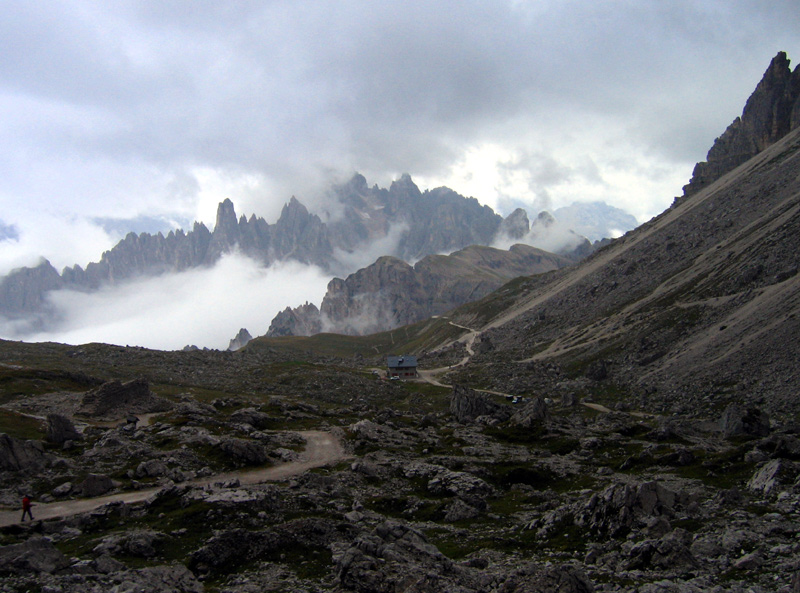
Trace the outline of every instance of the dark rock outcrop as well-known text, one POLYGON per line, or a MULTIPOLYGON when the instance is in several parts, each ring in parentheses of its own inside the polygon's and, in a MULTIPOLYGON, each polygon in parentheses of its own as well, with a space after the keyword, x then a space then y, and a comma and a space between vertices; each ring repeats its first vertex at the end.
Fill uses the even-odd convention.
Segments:
POLYGON ((454 573, 453 563, 428 541, 420 531, 395 521, 387 521, 378 525, 373 533, 358 537, 348 549, 336 559, 337 580, 344 589, 364 593, 389 593, 406 590, 427 591, 456 590, 457 577, 454 573))
POLYGON ((16 439, 5 434, 0 434, 0 469, 13 471, 26 470, 26 471, 37 470, 47 466, 50 462, 51 456, 46 453, 41 443, 37 441, 16 439))
POLYGON ((458 422, 465 423, 470 423, 481 417, 489 417, 498 420, 506 420, 510 415, 508 408, 496 402, 487 394, 475 391, 471 389, 461 386, 454 386, 450 401, 450 411, 455 417, 458 422))
POLYGON ((112 480, 109 476, 100 474, 90 474, 77 486, 81 494, 86 497, 94 497, 101 496, 114 488, 114 484, 112 480))
POLYGON ((172 406, 171 402, 157 396, 150 391, 148 382, 144 379, 137 379, 124 383, 113 381, 105 383, 98 387, 87 392, 83 397, 77 413, 81 415, 96 418, 119 419, 124 418, 131 414, 161 412, 169 410, 172 406))
POLYGON ((190 562, 190 567, 194 572, 202 574, 224 570, 230 570, 244 562, 278 550, 286 543, 286 539, 276 532, 271 530, 256 532, 238 529, 223 532, 207 541, 205 545, 192 554, 190 562))
POLYGON ((248 440, 228 437, 223 439, 219 444, 219 449, 225 454, 237 462, 244 465, 260 465, 266 463, 269 458, 264 447, 258 443, 248 440))
POLYGON ((696 192, 748 160, 800 125, 800 67, 792 72, 785 52, 779 52, 772 60, 763 77, 746 103, 742 116, 736 119, 716 141, 708 153, 706 161, 697 163, 690 183, 683 188, 686 196, 696 192))
POLYGON ((48 442, 61 445, 67 441, 74 440, 79 440, 81 436, 70 419, 64 416, 57 414, 47 414, 47 420, 46 439, 48 442))
POLYGON ((510 422, 517 426, 528 429, 546 422, 550 417, 548 408, 543 398, 539 397, 534 397, 531 401, 523 405, 523 407, 514 413, 511 417, 510 422))
POLYGON ((594 586, 582 571, 575 567, 567 565, 549 566, 542 568, 533 564, 517 570, 498 589, 499 593, 590 593, 594 592, 594 586))
POLYGON ((770 434, 770 423, 769 416, 764 412, 756 408, 745 408, 736 404, 732 404, 726 408, 719 422, 720 429, 726 438, 739 437, 764 437, 770 434))
POLYGON ((7 574, 53 573, 59 570, 67 568, 70 564, 70 560, 54 547, 51 541, 45 538, 35 537, 21 543, 4 546, 0 546, 0 575, 7 574))

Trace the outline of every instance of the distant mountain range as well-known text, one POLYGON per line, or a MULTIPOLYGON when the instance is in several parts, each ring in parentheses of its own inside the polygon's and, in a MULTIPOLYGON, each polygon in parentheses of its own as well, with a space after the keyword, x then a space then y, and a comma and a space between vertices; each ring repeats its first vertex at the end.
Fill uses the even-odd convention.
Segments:
POLYGON ((422 192, 406 174, 386 188, 369 187, 363 175, 356 174, 347 182, 330 188, 328 202, 332 213, 325 222, 293 197, 284 207, 278 220, 273 225, 255 216, 237 218, 232 200, 226 199, 219 205, 213 232, 197 221, 190 231, 174 230, 166 234, 130 233, 96 262, 68 267, 60 273, 45 259, 38 267, 17 269, 0 280, 0 315, 8 319, 25 319, 33 330, 45 329, 57 320, 58 312, 53 310, 46 296, 49 291, 69 289, 87 292, 128 280, 212 265, 224 254, 236 250, 266 266, 279 261, 293 260, 318 266, 332 274, 346 275, 384 255, 413 262, 431 254, 452 252, 472 245, 490 245, 500 237, 509 243, 553 239, 548 234, 558 233, 559 254, 575 261, 591 252, 593 247, 585 237, 553 224, 552 216, 541 214, 531 225, 525 212, 520 210, 505 219, 473 198, 466 198, 445 187, 422 192))

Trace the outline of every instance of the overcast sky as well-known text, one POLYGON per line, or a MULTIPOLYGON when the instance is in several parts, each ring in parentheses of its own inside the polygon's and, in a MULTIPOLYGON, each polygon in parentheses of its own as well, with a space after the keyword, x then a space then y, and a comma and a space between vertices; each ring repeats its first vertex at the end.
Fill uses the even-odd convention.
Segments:
POLYGON ((298 1, 8 1, 0 1, 0 272, 47 257, 57 268, 98 259, 127 230, 186 225, 197 218, 212 226, 217 203, 230 196, 238 213, 259 215, 274 223, 283 204, 294 194, 313 210, 322 188, 357 171, 382 187, 407 171, 422 189, 446 185, 505 214, 522 204, 534 213, 579 201, 604 200, 645 221, 669 206, 716 138, 738 114, 775 53, 783 49, 793 61, 800 60, 800 4, 795 0, 595 1, 298 1))
POLYGON ((56 1, 5 1, 0 27, 0 219, 13 237, 1 244, 0 271, 43 255, 58 267, 95 260, 119 238, 98 226, 95 219, 152 219, 183 224, 198 218, 212 225, 217 203, 230 196, 240 213, 261 215, 272 223, 292 193, 312 207, 322 185, 357 171, 382 187, 405 171, 424 189, 446 184, 504 213, 519 204, 554 208, 574 201, 603 199, 644 221, 666 208, 715 139, 737 114, 772 58, 780 49, 800 60, 800 3, 794 1, 453 1, 356 2, 352 1, 56 1))

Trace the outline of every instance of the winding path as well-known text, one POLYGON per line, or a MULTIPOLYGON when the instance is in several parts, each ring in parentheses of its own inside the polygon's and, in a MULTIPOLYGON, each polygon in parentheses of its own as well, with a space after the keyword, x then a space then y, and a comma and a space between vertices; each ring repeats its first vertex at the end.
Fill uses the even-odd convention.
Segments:
MULTIPOLYGON (((327 465, 348 458, 340 441, 330 433, 321 431, 304 431, 299 433, 305 439, 307 444, 300 460, 269 467, 218 474, 184 482, 196 486, 204 486, 237 478, 241 484, 252 484, 283 479, 304 473, 310 469, 327 465)), ((139 490, 86 499, 80 499, 47 503, 35 504, 33 508, 35 520, 40 520, 66 517, 88 512, 107 504, 117 502, 134 503, 144 501, 158 491, 161 487, 153 487, 139 490)), ((17 510, 0 512, 0 527, 20 523, 21 508, 17 510)))

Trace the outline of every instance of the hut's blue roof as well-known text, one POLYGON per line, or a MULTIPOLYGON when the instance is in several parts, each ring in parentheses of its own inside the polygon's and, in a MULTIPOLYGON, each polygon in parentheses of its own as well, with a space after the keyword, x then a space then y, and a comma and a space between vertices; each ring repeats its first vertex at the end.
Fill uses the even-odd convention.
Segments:
POLYGON ((417 356, 387 356, 387 366, 391 368, 406 368, 417 367, 417 356))

